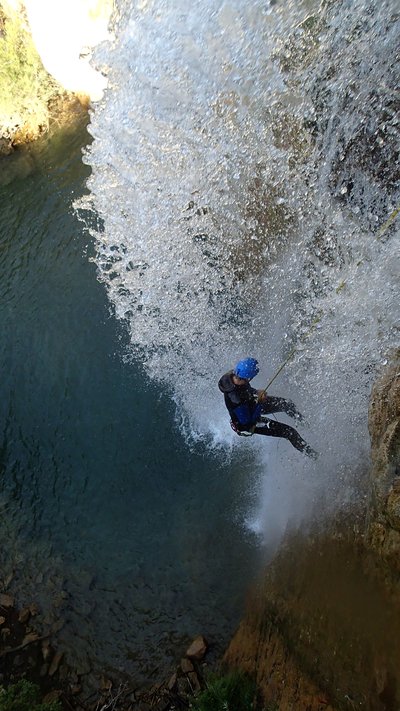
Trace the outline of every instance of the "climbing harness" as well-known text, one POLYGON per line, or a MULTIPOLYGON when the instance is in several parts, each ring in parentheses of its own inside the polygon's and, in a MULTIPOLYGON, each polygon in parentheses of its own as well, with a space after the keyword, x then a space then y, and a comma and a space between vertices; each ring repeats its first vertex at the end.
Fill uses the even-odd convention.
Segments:
POLYGON ((238 429, 237 425, 231 420, 230 423, 232 429, 237 435, 247 437, 253 436, 255 427, 256 425, 250 430, 246 431, 242 431, 238 429))

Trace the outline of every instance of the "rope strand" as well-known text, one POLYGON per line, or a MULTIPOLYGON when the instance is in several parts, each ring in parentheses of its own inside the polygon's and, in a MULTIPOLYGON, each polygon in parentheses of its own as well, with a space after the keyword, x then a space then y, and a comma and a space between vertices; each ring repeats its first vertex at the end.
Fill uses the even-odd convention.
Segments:
MULTIPOLYGON (((287 364, 294 356, 298 349, 298 345, 291 350, 291 351, 270 380, 265 388, 261 391, 260 396, 261 397, 265 394, 269 388, 287 364)), ((380 240, 385 231, 389 228, 399 214, 400 212, 400 204, 391 213, 388 218, 375 235, 376 239, 380 240)), ((322 310, 314 320, 309 330, 300 342, 301 344, 310 336, 316 325, 321 319, 323 314, 322 310)), ((347 282, 343 280, 335 292, 338 293, 343 289, 347 282)))
MULTIPOLYGON (((299 346, 294 347, 285 360, 278 369, 268 383, 266 387, 262 390, 261 395, 265 394, 271 385, 278 376, 283 369, 287 364, 293 357, 297 351, 299 346)), ((301 340, 300 343, 303 343, 311 334, 317 324, 322 319, 323 312, 321 311, 314 320, 309 330, 301 340)))

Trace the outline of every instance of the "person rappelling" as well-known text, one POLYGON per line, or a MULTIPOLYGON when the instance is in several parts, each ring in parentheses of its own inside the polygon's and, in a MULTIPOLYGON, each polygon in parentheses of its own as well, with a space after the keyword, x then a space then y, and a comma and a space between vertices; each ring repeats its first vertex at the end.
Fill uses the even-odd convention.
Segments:
POLYGON ((301 423, 305 420, 292 401, 268 395, 266 390, 257 390, 250 386, 250 382, 259 372, 258 361, 253 358, 246 358, 239 361, 233 370, 228 371, 219 380, 218 387, 224 395, 225 404, 230 414, 232 428, 238 435, 245 436, 257 434, 275 437, 282 437, 288 439, 295 448, 315 460, 318 454, 299 434, 293 427, 275 420, 269 419, 266 415, 278 412, 284 412, 301 423))

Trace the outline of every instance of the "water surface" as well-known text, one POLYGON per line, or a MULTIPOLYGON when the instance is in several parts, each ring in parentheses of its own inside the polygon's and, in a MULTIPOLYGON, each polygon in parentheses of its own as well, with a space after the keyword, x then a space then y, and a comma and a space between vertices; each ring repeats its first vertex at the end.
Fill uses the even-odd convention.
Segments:
POLYGON ((97 281, 90 239, 71 204, 83 194, 89 170, 81 161, 81 148, 89 139, 84 127, 74 132, 66 132, 35 148, 28 177, 15 180, 1 190, 1 324, 2 396, 0 406, 1 446, 2 564, 6 571, 13 570, 20 600, 38 599, 48 624, 64 625, 59 631, 60 645, 71 646, 82 671, 93 664, 107 664, 126 669, 144 680, 162 672, 196 634, 203 632, 218 649, 225 643, 239 619, 246 581, 254 569, 256 549, 241 525, 251 496, 252 476, 242 457, 233 465, 202 447, 190 452, 178 430, 173 403, 167 390, 149 382, 139 364, 130 359, 125 325, 113 318, 103 286, 97 281))

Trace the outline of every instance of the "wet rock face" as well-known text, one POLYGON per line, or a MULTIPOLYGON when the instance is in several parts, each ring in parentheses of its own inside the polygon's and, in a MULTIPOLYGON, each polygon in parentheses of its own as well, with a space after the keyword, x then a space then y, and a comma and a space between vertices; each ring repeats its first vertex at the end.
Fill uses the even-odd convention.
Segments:
POLYGON ((371 455, 373 466, 371 474, 371 498, 367 541, 387 566, 387 574, 400 590, 398 575, 400 571, 400 349, 394 355, 391 364, 376 383, 372 393, 369 415, 369 428, 371 439, 371 455))

